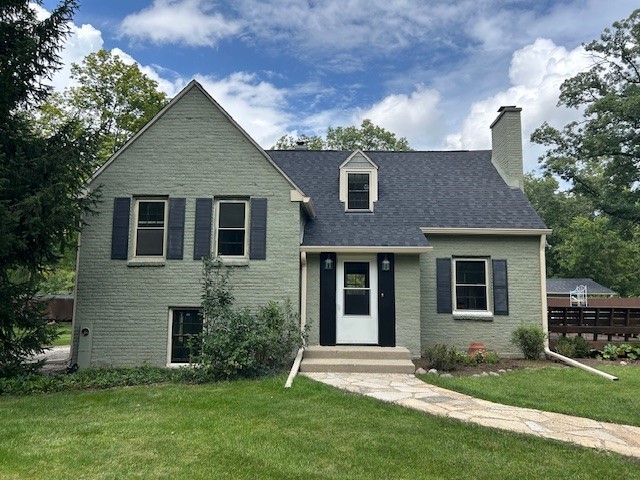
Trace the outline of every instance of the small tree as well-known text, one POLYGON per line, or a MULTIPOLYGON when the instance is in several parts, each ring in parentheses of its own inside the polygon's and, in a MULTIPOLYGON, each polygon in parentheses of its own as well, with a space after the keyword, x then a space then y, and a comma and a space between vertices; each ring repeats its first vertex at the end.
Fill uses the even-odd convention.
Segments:
POLYGON ((298 316, 288 301, 283 306, 274 301, 261 308, 256 315, 247 309, 234 308, 229 269, 224 267, 218 259, 205 258, 203 262, 203 334, 192 344, 201 351, 192 355, 194 363, 207 370, 212 377, 228 379, 240 377, 251 378, 278 372, 287 366, 296 350, 303 345, 304 336, 300 329, 298 316))

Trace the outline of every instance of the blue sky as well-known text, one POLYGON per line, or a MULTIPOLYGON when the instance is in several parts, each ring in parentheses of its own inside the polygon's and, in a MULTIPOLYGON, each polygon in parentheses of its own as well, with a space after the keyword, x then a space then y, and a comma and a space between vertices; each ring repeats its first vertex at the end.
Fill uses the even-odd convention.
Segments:
MULTIPOLYGON (((490 148, 489 126, 501 104, 522 106, 526 170, 535 169, 541 149, 527 143, 531 131, 545 120, 559 127, 579 113, 555 108, 561 81, 590 66, 581 44, 597 38, 604 28, 632 13, 635 1, 623 0, 461 0, 457 1, 405 0, 218 0, 82 0, 62 57, 66 66, 52 81, 57 90, 70 85, 68 65, 101 48, 112 49, 128 62, 137 62, 171 97, 195 77, 263 147, 268 148, 284 133, 323 134, 328 126, 358 124, 366 117, 408 139, 415 149, 463 149, 490 148)), ((43 7, 52 9, 56 1, 44 1, 43 7)))

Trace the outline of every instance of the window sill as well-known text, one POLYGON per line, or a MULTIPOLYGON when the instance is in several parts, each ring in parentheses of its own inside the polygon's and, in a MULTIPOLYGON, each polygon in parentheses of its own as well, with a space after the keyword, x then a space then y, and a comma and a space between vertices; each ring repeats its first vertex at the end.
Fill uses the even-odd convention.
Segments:
POLYGON ((456 320, 462 320, 485 321, 493 321, 493 312, 489 311, 467 311, 459 310, 453 312, 453 318, 456 320))
POLYGON ((354 214, 359 214, 357 213, 364 214, 372 214, 374 213, 372 209, 347 209, 346 208, 345 213, 354 214))
POLYGON ((135 258, 127 262, 127 267, 161 267, 165 266, 166 262, 164 258, 161 259, 157 258, 153 259, 149 259, 135 258))
POLYGON ((224 266, 236 267, 249 266, 249 257, 240 257, 236 258, 228 257, 218 257, 221 262, 224 266))

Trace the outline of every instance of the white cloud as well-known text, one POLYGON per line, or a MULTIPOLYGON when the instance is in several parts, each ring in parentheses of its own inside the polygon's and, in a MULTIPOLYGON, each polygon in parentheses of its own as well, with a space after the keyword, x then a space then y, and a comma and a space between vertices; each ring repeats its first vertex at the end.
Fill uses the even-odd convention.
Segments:
POLYGON ((206 0, 155 0, 152 6, 125 17, 120 26, 120 33, 131 38, 141 40, 149 40, 156 44, 176 43, 192 46, 214 46, 222 39, 239 33, 241 26, 239 22, 226 18, 218 12, 214 11, 214 4, 206 0))
POLYGON ((170 99, 175 95, 189 82, 177 74, 157 66, 146 65, 142 65, 130 55, 118 48, 114 48, 110 51, 113 55, 117 55, 125 64, 130 65, 137 64, 141 72, 157 82, 159 90, 165 93, 170 99), (168 73, 173 77, 173 81, 160 75, 163 73, 168 73))
POLYGON ((579 47, 569 51, 563 47, 556 46, 552 41, 545 39, 538 39, 533 43, 513 53, 509 75, 512 87, 482 100, 473 103, 460 132, 448 135, 445 141, 448 148, 461 149, 491 149, 491 143, 489 126, 496 117, 498 108, 504 105, 516 105, 523 108, 522 115, 522 124, 525 160, 525 169, 529 170, 535 168, 540 150, 529 143, 529 138, 534 129, 547 121, 558 127, 579 116, 580 112, 556 107, 561 82, 590 66, 590 61, 583 48, 579 47))
POLYGON ((358 123, 367 118, 371 119, 373 123, 383 127, 401 137, 406 137, 413 148, 418 149, 428 148, 439 142, 443 133, 441 114, 438 108, 440 96, 437 91, 426 88, 422 85, 417 85, 415 91, 409 95, 403 94, 391 94, 369 108, 364 110, 358 110, 355 115, 358 123))
POLYGON ((209 76, 199 75, 195 77, 210 94, 256 142, 265 148, 269 148, 287 129, 288 124, 292 119, 286 108, 286 90, 277 88, 273 84, 260 80, 257 75, 244 72, 237 72, 221 79, 217 79, 209 76))

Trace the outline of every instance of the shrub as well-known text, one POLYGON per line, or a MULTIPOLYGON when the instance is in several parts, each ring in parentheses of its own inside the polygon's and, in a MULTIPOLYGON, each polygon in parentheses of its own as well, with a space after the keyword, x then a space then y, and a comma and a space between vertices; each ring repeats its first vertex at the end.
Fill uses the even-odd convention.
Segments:
POLYGON ((457 352, 457 363, 463 364, 467 366, 474 366, 484 364, 489 364, 493 365, 498 363, 500 359, 499 355, 494 351, 487 351, 478 350, 474 354, 470 355, 465 352, 457 352))
POLYGON ((540 326, 532 324, 521 324, 513 331, 511 340, 513 344, 519 347, 523 353, 526 359, 540 359, 540 358, 544 352, 544 334, 540 326))
POLYGON ((566 357, 574 358, 576 354, 576 348, 571 338, 565 337, 560 337, 557 341, 554 349, 558 353, 566 357))
POLYGON ((447 371, 454 370, 459 356, 458 352, 456 351, 454 347, 449 347, 443 344, 437 344, 434 346, 426 347, 423 353, 423 358, 426 360, 428 368, 433 368, 437 370, 447 371))
POLYGON ((193 362, 208 375, 215 378, 228 379, 243 377, 250 378, 271 374, 280 371, 288 365, 297 349, 303 345, 304 335, 299 328, 299 318, 288 301, 281 305, 276 302, 271 302, 256 313, 234 307, 229 270, 225 269, 218 260, 205 259, 203 267, 203 306, 204 328, 199 340, 196 344, 200 347, 200 352, 191 358, 193 362))
POLYGON ((608 344, 603 347, 599 354, 603 359, 611 360, 615 360, 618 358, 627 358, 631 360, 637 360, 640 356, 640 345, 628 344, 624 343, 619 345, 608 344))

